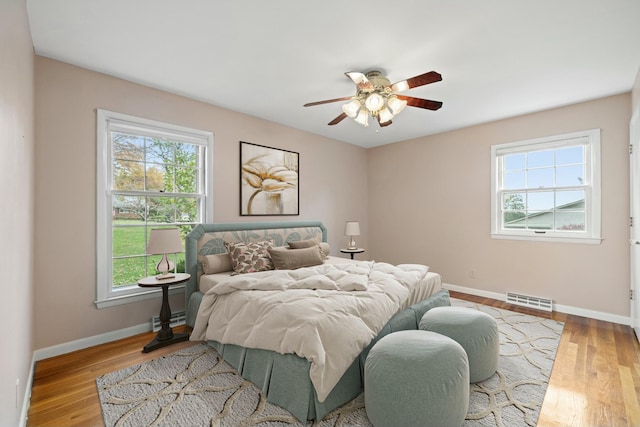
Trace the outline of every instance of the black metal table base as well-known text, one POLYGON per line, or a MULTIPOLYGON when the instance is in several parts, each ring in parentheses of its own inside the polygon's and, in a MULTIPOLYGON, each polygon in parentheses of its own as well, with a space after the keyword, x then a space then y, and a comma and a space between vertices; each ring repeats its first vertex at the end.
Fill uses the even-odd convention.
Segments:
POLYGON ((168 345, 188 340, 189 338, 189 334, 174 334, 170 325, 171 311, 168 300, 168 290, 170 283, 160 285, 162 286, 162 302, 159 319, 161 324, 161 329, 155 338, 143 348, 142 352, 147 353, 168 345))
POLYGON ((161 339, 157 336, 143 348, 142 352, 147 353, 156 350, 165 346, 184 341, 187 341, 189 338, 189 334, 172 334, 172 337, 167 339, 161 339))

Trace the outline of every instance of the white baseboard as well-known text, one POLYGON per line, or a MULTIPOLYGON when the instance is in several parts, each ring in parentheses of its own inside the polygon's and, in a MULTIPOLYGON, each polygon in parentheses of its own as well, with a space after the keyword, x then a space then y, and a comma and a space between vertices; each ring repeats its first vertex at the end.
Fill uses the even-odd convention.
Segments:
POLYGON ((33 383, 33 380, 35 372, 35 360, 33 355, 32 358, 30 370, 25 386, 25 390, 22 405, 22 409, 19 424, 20 427, 26 427, 27 423, 28 414, 28 410, 30 406, 30 400, 33 383))
MULTIPOLYGON (((554 311, 600 320, 626 325, 631 325, 631 320, 629 316, 623 316, 597 311, 553 303, 553 307, 554 311)), ((490 298, 502 301, 506 301, 506 294, 497 293, 478 289, 460 286, 447 283, 443 283, 443 288, 450 290, 468 294, 490 298)))
POLYGON ((64 354, 105 343, 132 336, 138 334, 152 331, 151 321, 143 324, 138 325, 106 333, 76 340, 37 350, 34 353, 34 361, 37 361, 64 354))

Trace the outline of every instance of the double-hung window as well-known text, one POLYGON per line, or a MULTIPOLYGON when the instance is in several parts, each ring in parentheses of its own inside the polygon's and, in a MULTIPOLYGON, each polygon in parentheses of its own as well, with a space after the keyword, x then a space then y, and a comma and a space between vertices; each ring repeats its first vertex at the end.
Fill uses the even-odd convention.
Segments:
MULTIPOLYGON (((157 273, 154 267, 161 256, 145 254, 151 228, 179 228, 182 240, 197 223, 212 222, 213 133, 172 125, 98 109, 97 116, 97 303, 98 308, 154 297, 159 290, 137 287, 137 280, 157 273)), ((178 272, 184 271, 184 253, 170 254, 178 272)))
POLYGON ((600 243, 600 129, 568 134, 492 146, 492 225, 491 230, 493 238, 558 241, 589 243, 600 243))

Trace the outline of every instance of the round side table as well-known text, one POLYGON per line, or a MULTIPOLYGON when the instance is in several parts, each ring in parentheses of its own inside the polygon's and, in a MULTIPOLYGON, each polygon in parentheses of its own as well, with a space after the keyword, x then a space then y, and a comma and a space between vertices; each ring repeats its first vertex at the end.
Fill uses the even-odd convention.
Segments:
POLYGON ((340 249, 341 254, 342 253, 346 253, 350 254, 351 259, 353 260, 355 254, 363 253, 365 250, 362 248, 348 249, 342 248, 344 249, 340 249))

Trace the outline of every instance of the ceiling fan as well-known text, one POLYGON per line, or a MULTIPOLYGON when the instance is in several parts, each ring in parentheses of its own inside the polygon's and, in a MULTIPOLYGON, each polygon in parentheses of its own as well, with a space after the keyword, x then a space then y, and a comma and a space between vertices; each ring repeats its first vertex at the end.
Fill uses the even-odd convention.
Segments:
POLYGON ((406 105, 431 110, 437 110, 442 107, 442 102, 396 94, 403 91, 439 81, 443 79, 439 73, 432 71, 404 80, 391 84, 389 79, 379 71, 375 70, 365 74, 358 72, 348 72, 344 74, 356 84, 356 94, 351 97, 345 97, 307 103, 304 107, 312 106, 341 101, 350 101, 342 106, 343 113, 338 116, 327 124, 331 126, 339 123, 348 116, 364 126, 368 126, 368 117, 370 116, 376 119, 381 127, 390 125, 394 116, 404 109, 406 105))

